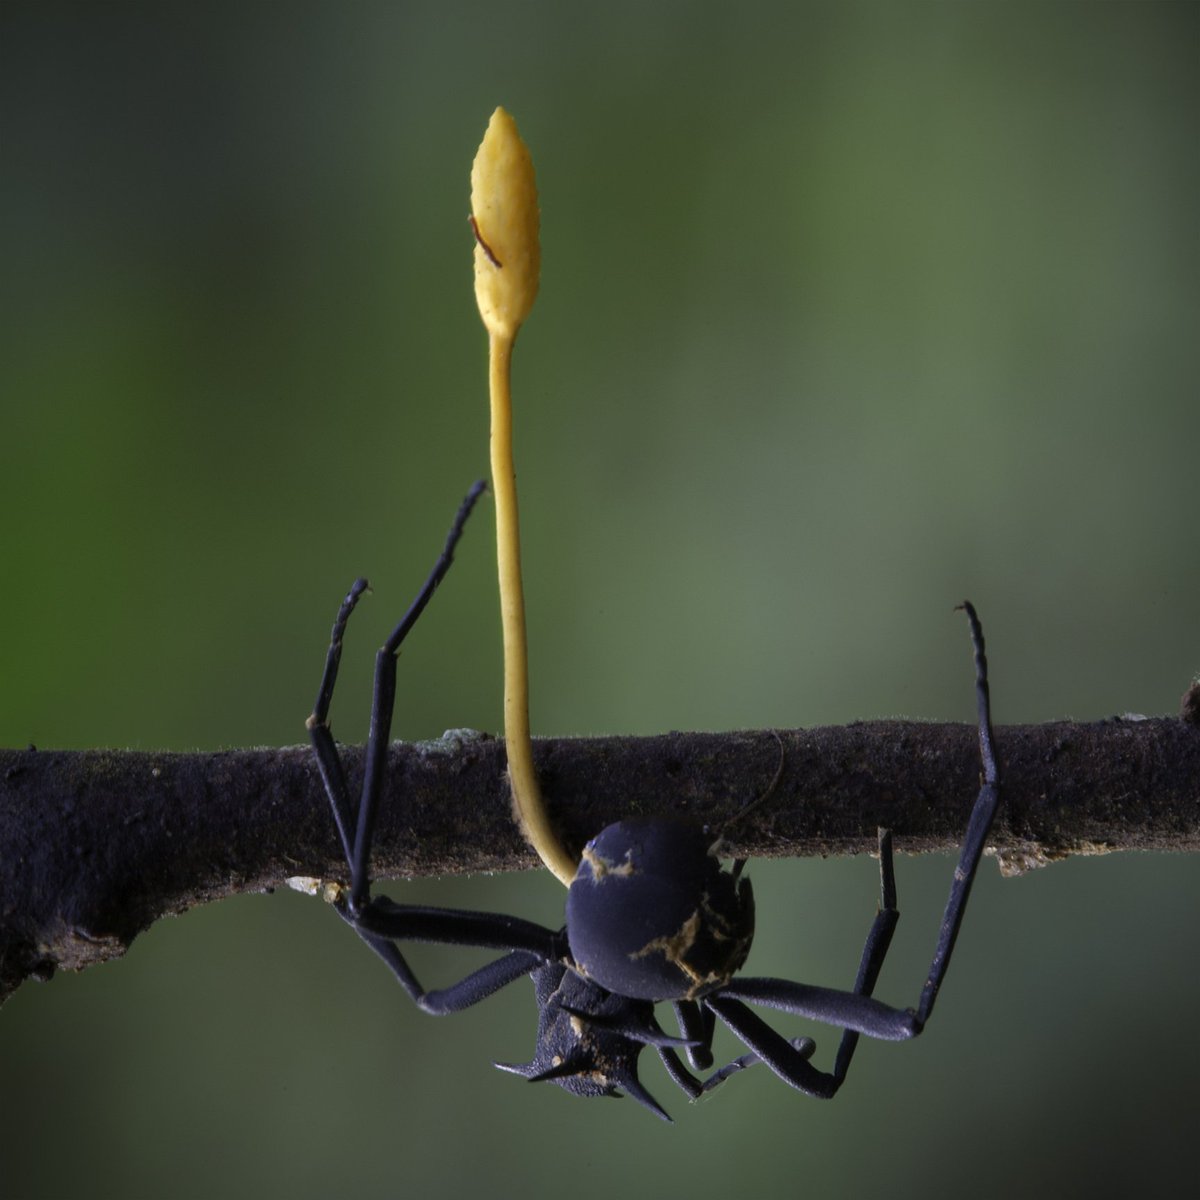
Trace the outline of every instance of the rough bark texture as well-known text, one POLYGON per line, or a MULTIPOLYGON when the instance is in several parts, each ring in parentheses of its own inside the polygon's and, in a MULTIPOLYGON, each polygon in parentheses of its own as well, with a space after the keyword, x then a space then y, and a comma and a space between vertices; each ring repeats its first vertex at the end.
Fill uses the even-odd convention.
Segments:
MULTIPOLYGON (((134 937, 161 916, 236 893, 272 889, 292 877, 345 878, 346 870, 309 747, 206 753, 0 751, 0 1001, 28 977, 46 978, 57 968, 77 969, 122 954, 134 937)), ((956 849, 978 786, 978 748, 974 726, 879 721, 807 730, 541 740, 534 744, 537 767, 558 828, 572 851, 610 822, 634 814, 676 814, 718 829, 781 776, 769 796, 725 831, 731 850, 742 856, 833 855, 873 850, 878 826, 894 830, 898 849, 909 853, 956 849)), ((1200 726, 1186 717, 1004 727, 996 732, 1003 778, 1002 808, 992 840, 1003 870, 1013 874, 1071 854, 1130 849, 1189 851, 1200 850, 1200 726)), ((452 731, 434 743, 393 743, 373 859, 378 876, 435 875, 530 868, 537 865, 510 817, 503 741, 471 731, 452 731)), ((358 779, 362 748, 344 749, 349 779, 358 779)))

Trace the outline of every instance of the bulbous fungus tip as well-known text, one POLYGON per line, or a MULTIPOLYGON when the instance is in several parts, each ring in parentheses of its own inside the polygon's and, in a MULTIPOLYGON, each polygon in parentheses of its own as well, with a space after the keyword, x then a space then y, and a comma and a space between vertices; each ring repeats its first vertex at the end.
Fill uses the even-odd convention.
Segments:
POLYGON ((512 338, 531 311, 538 292, 540 273, 539 211, 536 179, 531 157, 511 115, 499 106, 492 116, 473 163, 471 174, 471 222, 476 241, 474 264, 476 301, 485 326, 493 336, 512 338))

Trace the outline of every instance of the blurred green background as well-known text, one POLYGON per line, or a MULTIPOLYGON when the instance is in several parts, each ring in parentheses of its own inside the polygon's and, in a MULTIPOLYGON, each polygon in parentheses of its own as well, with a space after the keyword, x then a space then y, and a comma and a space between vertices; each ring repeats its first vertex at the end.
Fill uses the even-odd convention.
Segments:
MULTIPOLYGON (((954 602, 974 598, 987 627, 999 722, 1171 712, 1200 662, 1196 516, 1200 9, 1194 3, 805 5, 796 3, 6 4, 0 10, 0 398, 3 414, 0 744, 191 749, 300 742, 333 610, 356 573, 375 586, 350 639, 334 720, 343 739, 363 736, 372 651, 424 576, 462 491, 486 466, 485 346, 472 295, 467 169, 493 106, 508 106, 534 152, 543 203, 543 292, 517 351, 516 384, 535 730, 547 734, 803 725, 888 715, 970 720, 970 649, 954 602)), ((1181 856, 1073 860, 1012 882, 986 863, 936 1020, 916 1045, 863 1045, 844 1093, 828 1106, 792 1093, 761 1068, 691 1108, 647 1055, 642 1078, 677 1119, 669 1129, 630 1103, 586 1102, 494 1072, 488 1062, 529 1058, 536 1016, 527 984, 441 1023, 419 1015, 333 914, 300 895, 249 896, 156 925, 121 962, 20 990, 0 1014, 0 1158, 3 1196, 480 1195, 939 1195, 957 1179, 972 1196, 1161 1194, 1192 1174, 1200 992, 1195 953, 1200 864, 1181 856)), ((500 657, 490 515, 483 515, 403 658, 396 728, 405 738, 500 725, 500 657)), ((750 970, 847 985, 875 904, 875 864, 864 860, 754 863, 761 927, 750 970)), ((899 861, 901 928, 879 994, 915 1002, 952 866, 946 858, 899 861)), ((563 892, 547 875, 396 885, 398 894, 558 920, 563 892)), ((472 957, 432 949, 413 958, 431 984, 462 975, 472 957)))

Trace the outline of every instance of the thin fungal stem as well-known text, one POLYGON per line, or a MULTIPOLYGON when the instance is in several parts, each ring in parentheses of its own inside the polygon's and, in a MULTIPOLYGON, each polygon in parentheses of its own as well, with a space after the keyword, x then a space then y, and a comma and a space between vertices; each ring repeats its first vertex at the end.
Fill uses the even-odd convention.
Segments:
POLYGON ((511 388, 511 357, 515 337, 492 332, 489 338, 489 368, 491 407, 491 463, 497 522, 497 555, 504 653, 504 710, 505 738, 515 814, 524 833, 545 865, 568 888, 577 871, 577 863, 565 850, 554 831, 547 814, 533 762, 528 695, 528 662, 525 613, 520 551, 519 520, 513 452, 511 388))

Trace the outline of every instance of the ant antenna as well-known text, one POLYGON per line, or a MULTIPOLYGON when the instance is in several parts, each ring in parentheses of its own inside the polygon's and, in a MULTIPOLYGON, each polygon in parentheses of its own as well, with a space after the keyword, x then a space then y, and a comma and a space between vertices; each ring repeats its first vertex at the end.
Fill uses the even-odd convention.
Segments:
MULTIPOLYGON (((777 730, 771 728, 770 732, 779 745, 779 761, 773 777, 763 792, 747 803, 737 812, 723 822, 719 828, 716 837, 709 850, 709 854, 718 854, 726 832, 733 823, 741 820, 771 797, 776 790, 782 778, 786 761, 786 747, 783 739, 777 730)), ((739 875, 747 859, 734 859, 733 876, 739 875)), ((704 832, 709 832, 707 825, 704 832)))

